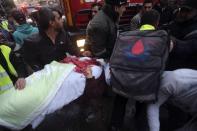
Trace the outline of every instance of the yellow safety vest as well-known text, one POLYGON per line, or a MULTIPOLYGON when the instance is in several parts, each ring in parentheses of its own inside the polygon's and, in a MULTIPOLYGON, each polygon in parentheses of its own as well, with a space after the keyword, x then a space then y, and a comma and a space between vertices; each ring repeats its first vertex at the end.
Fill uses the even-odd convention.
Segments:
POLYGON ((9 21, 5 20, 1 22, 1 27, 5 30, 9 31, 8 22, 9 21))
MULTIPOLYGON (((14 87, 12 82, 8 74, 2 66, 0 63, 0 94, 4 93, 4 92, 13 87, 14 87)), ((7 63, 9 71, 11 74, 17 77, 17 73, 10 61, 9 57, 11 50, 12 49, 7 46, 3 45, 2 46, 1 44, 0 49, 7 63)))

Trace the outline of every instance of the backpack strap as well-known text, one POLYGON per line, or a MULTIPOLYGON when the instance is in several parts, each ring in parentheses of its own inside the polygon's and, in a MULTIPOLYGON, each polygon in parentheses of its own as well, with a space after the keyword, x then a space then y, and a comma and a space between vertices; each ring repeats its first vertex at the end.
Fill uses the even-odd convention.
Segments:
POLYGON ((197 34, 197 30, 195 30, 187 34, 184 38, 186 38, 192 35, 197 34))
POLYGON ((0 48, 0 63, 7 73, 10 75, 10 71, 9 70, 8 65, 4 56, 0 48))

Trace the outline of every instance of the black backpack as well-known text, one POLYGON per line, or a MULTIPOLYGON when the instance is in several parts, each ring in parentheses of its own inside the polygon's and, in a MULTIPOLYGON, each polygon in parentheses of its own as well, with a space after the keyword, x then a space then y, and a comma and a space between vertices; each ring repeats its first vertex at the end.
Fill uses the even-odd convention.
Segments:
POLYGON ((130 31, 122 33, 118 36, 110 61, 111 75, 111 83, 114 91, 120 94, 126 95, 128 97, 132 97, 137 100, 144 101, 153 101, 157 99, 157 94, 160 84, 160 78, 163 71, 165 67, 165 63, 166 63, 169 51, 169 42, 170 44, 169 38, 167 32, 161 30, 156 31, 130 31))

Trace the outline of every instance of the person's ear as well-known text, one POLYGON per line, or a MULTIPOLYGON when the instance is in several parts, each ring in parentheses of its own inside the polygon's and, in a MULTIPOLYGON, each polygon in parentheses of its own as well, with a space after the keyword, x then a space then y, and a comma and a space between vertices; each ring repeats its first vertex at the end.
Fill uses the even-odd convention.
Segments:
POLYGON ((156 23, 155 28, 158 28, 160 20, 159 22, 159 19, 156 23))
POLYGON ((52 22, 51 20, 49 23, 50 26, 53 26, 54 24, 53 20, 52 22))
POLYGON ((119 8, 118 6, 114 6, 115 11, 118 12, 119 8))

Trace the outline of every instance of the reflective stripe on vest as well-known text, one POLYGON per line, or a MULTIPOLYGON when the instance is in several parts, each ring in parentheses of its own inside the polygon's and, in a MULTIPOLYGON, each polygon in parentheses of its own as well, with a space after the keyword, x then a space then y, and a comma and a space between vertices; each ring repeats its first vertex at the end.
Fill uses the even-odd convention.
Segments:
POLYGON ((3 55, 7 63, 8 67, 9 70, 11 74, 17 77, 18 76, 16 71, 12 64, 11 63, 9 58, 11 50, 11 48, 7 46, 3 45, 1 45, 0 48, 3 55))
POLYGON ((6 72, 2 72, 1 74, 0 72, 0 77, 4 77, 8 75, 7 74, 6 72))
POLYGON ((0 94, 2 94, 11 88, 14 87, 12 82, 9 76, 6 72, 4 68, 0 65, 0 94))

